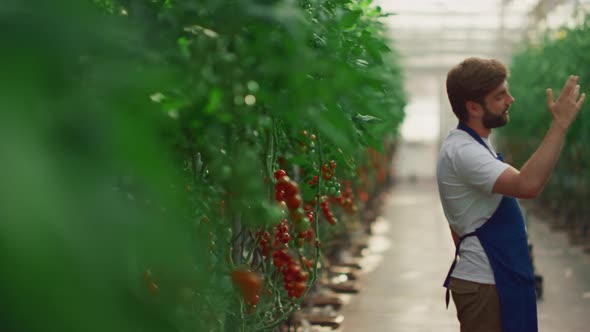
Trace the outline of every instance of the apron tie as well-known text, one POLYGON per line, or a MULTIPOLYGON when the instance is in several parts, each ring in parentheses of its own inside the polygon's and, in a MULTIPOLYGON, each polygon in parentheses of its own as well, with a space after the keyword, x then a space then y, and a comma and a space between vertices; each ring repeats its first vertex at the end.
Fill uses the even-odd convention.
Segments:
POLYGON ((451 275, 456 265, 457 261, 457 257, 459 257, 459 253, 460 245, 465 238, 476 235, 476 232, 471 232, 460 237, 460 238, 456 246, 455 255, 452 263, 446 278, 443 286, 447 288, 445 297, 447 310, 449 305, 450 299, 450 292, 448 287, 450 280, 451 275))

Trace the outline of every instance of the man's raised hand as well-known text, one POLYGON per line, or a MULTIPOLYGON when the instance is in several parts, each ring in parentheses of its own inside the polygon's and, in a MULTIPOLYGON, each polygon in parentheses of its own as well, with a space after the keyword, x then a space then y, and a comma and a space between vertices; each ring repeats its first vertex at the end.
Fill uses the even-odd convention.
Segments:
POLYGON ((586 96, 584 92, 580 97, 580 85, 577 84, 578 76, 571 75, 566 82, 562 91, 556 102, 554 100, 553 92, 551 88, 546 89, 547 95, 547 100, 548 108, 552 115, 555 122, 564 129, 567 129, 575 119, 585 100, 586 96))

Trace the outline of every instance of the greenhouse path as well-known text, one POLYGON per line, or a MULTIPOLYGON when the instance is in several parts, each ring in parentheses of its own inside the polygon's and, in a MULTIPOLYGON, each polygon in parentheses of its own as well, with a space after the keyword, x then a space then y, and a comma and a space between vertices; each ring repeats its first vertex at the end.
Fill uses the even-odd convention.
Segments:
MULTIPOLYGON (((363 267, 359 282, 360 293, 352 297, 341 310, 345 320, 339 330, 343 332, 386 331, 417 332, 459 332, 453 304, 446 311, 444 303, 444 289, 441 285, 452 259, 454 248, 438 197, 433 168, 436 149, 434 144, 403 144, 398 153, 396 164, 396 184, 386 196, 381 215, 373 225, 373 235, 369 243, 368 253, 363 259, 363 267)), ((534 247, 535 264, 538 273, 544 277, 544 298, 538 304, 540 332, 573 332, 590 331, 590 255, 584 254, 580 248, 570 246, 564 233, 550 231, 547 223, 529 215, 528 220, 529 235, 534 247)))

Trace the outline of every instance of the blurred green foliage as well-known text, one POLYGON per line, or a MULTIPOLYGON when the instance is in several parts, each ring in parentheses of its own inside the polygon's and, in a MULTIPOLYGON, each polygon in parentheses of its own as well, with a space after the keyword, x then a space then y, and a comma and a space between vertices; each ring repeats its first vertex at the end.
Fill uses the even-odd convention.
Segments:
POLYGON ((337 159, 352 174, 365 157, 364 146, 383 149, 383 143, 392 140, 403 117, 404 98, 401 73, 378 18, 384 15, 369 1, 302 0, 298 1, 229 0, 191 1, 153 0, 38 1, 33 4, 7 0, 0 5, 1 38, 4 42, 0 53, 2 116, 0 123, 0 200, 0 258, 3 267, 0 276, 0 331, 236 331, 260 323, 243 317, 228 275, 236 256, 237 235, 254 226, 275 223, 280 210, 272 203, 272 173, 278 166, 278 156, 294 159, 290 164, 305 167, 305 157, 294 150, 303 129, 322 135, 325 158, 337 159))
MULTIPOLYGON (((506 152, 514 164, 520 167, 534 151, 541 141, 551 121, 551 115, 547 109, 545 89, 553 88, 556 99, 569 75, 578 75, 582 91, 588 93, 588 82, 590 82, 590 72, 586 69, 590 63, 590 16, 586 16, 576 27, 570 28, 563 27, 558 30, 548 32, 544 39, 538 43, 531 43, 513 57, 511 68, 510 89, 516 100, 512 107, 510 124, 499 131, 501 148, 506 152)), ((590 116, 588 112, 588 101, 586 101, 576 121, 569 130, 560 160, 540 199, 544 204, 565 215, 575 217, 571 214, 586 215, 589 211, 587 202, 590 197, 590 154, 588 142, 590 138, 590 116)))
POLYGON ((58 4, 41 2, 33 6, 17 1, 5 1, 0 8, 1 35, 4 42, 0 65, 4 78, 0 84, 3 108, 0 124, 0 150, 3 156, 1 164, 0 255, 3 266, 0 285, 3 331, 100 331, 165 330, 175 326, 170 318, 163 316, 147 296, 141 278, 146 265, 176 257, 187 251, 189 244, 178 221, 182 220, 182 202, 172 186, 179 183, 180 175, 169 156, 168 148, 158 137, 158 110, 149 103, 148 93, 174 76, 158 68, 143 67, 137 60, 143 57, 139 31, 119 19, 99 14, 96 7, 76 2, 58 4))

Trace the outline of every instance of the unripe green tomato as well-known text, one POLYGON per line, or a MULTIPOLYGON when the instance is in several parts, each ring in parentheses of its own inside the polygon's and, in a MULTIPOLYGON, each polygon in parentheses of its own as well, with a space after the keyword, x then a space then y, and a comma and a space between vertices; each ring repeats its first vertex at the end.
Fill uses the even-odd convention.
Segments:
POLYGON ((299 223, 295 224, 295 229, 298 233, 307 231, 311 226, 310 222, 306 219, 304 219, 299 223))
POLYGON ((304 213, 303 208, 300 207, 294 210, 290 210, 289 213, 291 220, 294 224, 297 224, 301 222, 304 217, 304 213))

